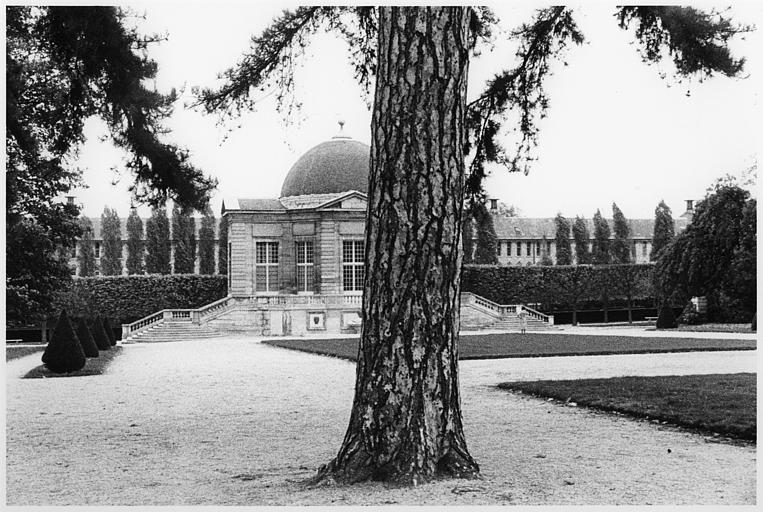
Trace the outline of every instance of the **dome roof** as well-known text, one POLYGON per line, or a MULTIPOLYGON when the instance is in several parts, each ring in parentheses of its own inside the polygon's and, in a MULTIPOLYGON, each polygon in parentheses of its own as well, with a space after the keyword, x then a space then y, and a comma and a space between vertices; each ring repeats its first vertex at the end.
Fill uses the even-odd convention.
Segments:
POLYGON ((280 197, 285 197, 312 194, 321 194, 343 192, 354 190, 367 193, 368 184, 370 149, 368 145, 344 136, 337 136, 316 146, 308 151, 292 166, 283 183, 280 197))

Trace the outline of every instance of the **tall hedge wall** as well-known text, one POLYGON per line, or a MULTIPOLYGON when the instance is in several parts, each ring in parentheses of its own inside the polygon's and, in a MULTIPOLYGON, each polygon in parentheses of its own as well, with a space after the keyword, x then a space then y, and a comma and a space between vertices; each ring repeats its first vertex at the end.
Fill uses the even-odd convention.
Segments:
POLYGON ((105 316, 121 323, 129 323, 163 309, 188 309, 202 306, 227 296, 227 276, 191 275, 175 274, 177 275, 148 275, 92 277, 74 279, 69 287, 56 297, 55 302, 58 309, 65 309, 70 315, 87 317, 105 316))
POLYGON ((653 264, 631 264, 627 265, 601 265, 597 266, 583 265, 574 266, 532 267, 480 265, 465 265, 462 272, 462 291, 474 293, 500 304, 537 303, 545 311, 591 308, 612 307, 619 305, 628 307, 638 303, 651 302, 654 296, 653 279, 653 264))

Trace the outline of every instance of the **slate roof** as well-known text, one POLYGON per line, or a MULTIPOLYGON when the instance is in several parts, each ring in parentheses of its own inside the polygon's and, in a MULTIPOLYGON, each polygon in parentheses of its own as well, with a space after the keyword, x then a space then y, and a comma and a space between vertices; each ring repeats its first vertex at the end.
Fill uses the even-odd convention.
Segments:
POLYGON ((295 196, 336 193, 356 190, 366 193, 368 186, 370 147, 363 143, 347 137, 337 136, 312 148, 299 158, 289 171, 282 185, 281 198, 295 196))
POLYGON ((239 208, 242 210, 284 210, 285 208, 278 199, 238 199, 239 208))

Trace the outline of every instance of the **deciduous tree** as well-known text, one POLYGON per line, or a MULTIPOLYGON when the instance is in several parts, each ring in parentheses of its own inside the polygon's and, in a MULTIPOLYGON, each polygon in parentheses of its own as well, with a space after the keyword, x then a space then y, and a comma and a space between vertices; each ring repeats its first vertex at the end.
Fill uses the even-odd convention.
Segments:
POLYGON ((650 255, 650 261, 657 261, 660 251, 668 245, 673 239, 675 235, 675 226, 670 209, 662 199, 655 210, 655 218, 653 231, 652 244, 650 255))
POLYGON ((228 275, 228 218, 223 215, 219 221, 218 230, 218 273, 221 275, 228 275))
POLYGON ((734 184, 721 183, 709 191, 708 195, 697 204, 692 222, 661 251, 655 269, 655 279, 664 297, 680 303, 694 296, 706 296, 708 300, 708 316, 710 320, 729 321, 749 321, 756 309, 755 285, 756 281, 756 201, 750 198, 750 193, 734 184))
POLYGON ((144 261, 145 247, 143 225, 143 221, 139 216, 136 208, 131 208, 126 227, 127 231, 127 252, 128 252, 126 264, 128 275, 143 274, 144 270, 144 261))
POLYGON ((626 264, 631 262, 631 251, 630 228, 627 220, 622 212, 617 205, 613 202, 613 223, 614 239, 611 243, 611 262, 617 264, 626 264))
POLYGON ((194 273, 195 257, 195 224, 191 215, 191 211, 179 207, 174 205, 172 215, 172 239, 174 248, 173 261, 175 274, 189 274, 194 273))
POLYGON ((121 260, 122 250, 122 237, 120 219, 116 210, 105 207, 101 219, 101 231, 102 245, 100 263, 101 275, 121 275, 122 271, 122 264, 121 260))
POLYGON ((598 208, 593 217, 594 231, 594 236, 591 256, 593 264, 608 264, 610 261, 610 230, 608 222, 602 216, 598 208))
POLYGON ((556 265, 568 265, 572 264, 572 254, 570 240, 570 224, 568 220, 559 213, 558 213, 555 219, 556 235, 555 234, 556 256, 556 265))
POLYGON ((498 242, 495 230, 492 216, 486 207, 484 203, 479 202, 474 204, 473 213, 473 217, 475 221, 477 232, 477 243, 474 258, 474 262, 480 264, 498 264, 498 242))
POLYGON ((575 247, 576 264, 591 264, 591 253, 589 249, 590 235, 586 219, 576 216, 572 229, 575 247))
POLYGON ((215 228, 216 220, 211 210, 207 210, 202 218, 199 234, 199 273, 203 275, 211 275, 215 273, 215 240, 215 228))
POLYGON ((79 220, 82 234, 79 243, 77 254, 77 258, 79 270, 79 276, 85 277, 95 275, 97 269, 96 264, 95 252, 93 236, 93 228, 91 220, 87 217, 83 217, 79 220))
MULTIPOLYGON (((461 226, 465 193, 479 194, 487 162, 499 162, 514 170, 525 170, 537 133, 535 122, 549 103, 542 86, 551 62, 567 44, 583 42, 569 8, 557 7, 539 10, 534 20, 512 33, 520 40, 519 65, 499 73, 473 103, 466 104, 466 81, 470 49, 487 37, 495 20, 489 10, 451 7, 304 7, 281 15, 253 41, 252 49, 235 68, 225 71, 220 89, 200 91, 199 102, 207 111, 234 114, 254 107, 254 91, 273 84, 281 98, 292 89, 294 56, 301 53, 307 37, 323 25, 338 31, 350 43, 356 75, 363 85, 376 79, 373 113, 368 217, 366 227, 366 277, 362 310, 363 327, 360 340, 355 396, 348 430, 337 456, 321 470, 320 476, 352 482, 371 478, 415 483, 441 475, 473 476, 479 468, 466 449, 458 397, 457 350, 461 226), (508 156, 497 139, 505 114, 514 108, 521 122, 515 157, 508 156), (467 173, 463 154, 473 154, 467 173)), ((622 27, 637 23, 636 36, 642 44, 645 60, 658 61, 667 45, 680 74, 720 72, 734 76, 743 64, 731 58, 723 43, 738 30, 729 23, 690 8, 623 7, 616 11, 622 27)))
POLYGON ((169 220, 165 208, 153 208, 151 217, 147 220, 146 227, 146 255, 145 260, 146 272, 150 274, 171 274, 171 249, 169 220))

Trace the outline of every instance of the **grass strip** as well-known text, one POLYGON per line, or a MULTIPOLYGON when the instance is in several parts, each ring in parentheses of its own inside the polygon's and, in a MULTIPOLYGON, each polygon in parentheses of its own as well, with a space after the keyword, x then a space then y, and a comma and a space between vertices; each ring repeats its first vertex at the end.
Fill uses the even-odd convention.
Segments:
MULTIPOLYGON (((606 336, 578 334, 558 334, 530 333, 523 335, 516 333, 502 333, 498 334, 468 335, 459 337, 459 360, 500 358, 630 354, 705 351, 750 350, 756 349, 756 339, 745 340, 688 338, 674 338, 622 336, 606 336)), ((270 339, 262 342, 274 346, 356 361, 358 348, 358 338, 345 338, 341 339, 270 339)))
POLYGON ((28 379, 43 378, 70 377, 74 377, 100 375, 104 373, 114 358, 118 356, 124 348, 118 345, 112 346, 110 350, 106 351, 101 351, 98 358, 87 358, 85 367, 78 371, 67 373, 55 373, 46 368, 44 365, 40 365, 27 372, 22 378, 28 379))
POLYGON ((640 377, 622 377, 599 379, 561 380, 548 380, 500 383, 499 388, 523 393, 538 397, 551 398, 603 411, 621 413, 629 416, 665 422, 672 425, 745 440, 756 441, 756 374, 752 373, 640 377))
POLYGON ((44 351, 46 345, 32 346, 25 346, 17 347, 19 346, 6 345, 6 362, 12 360, 16 359, 38 352, 44 351))

